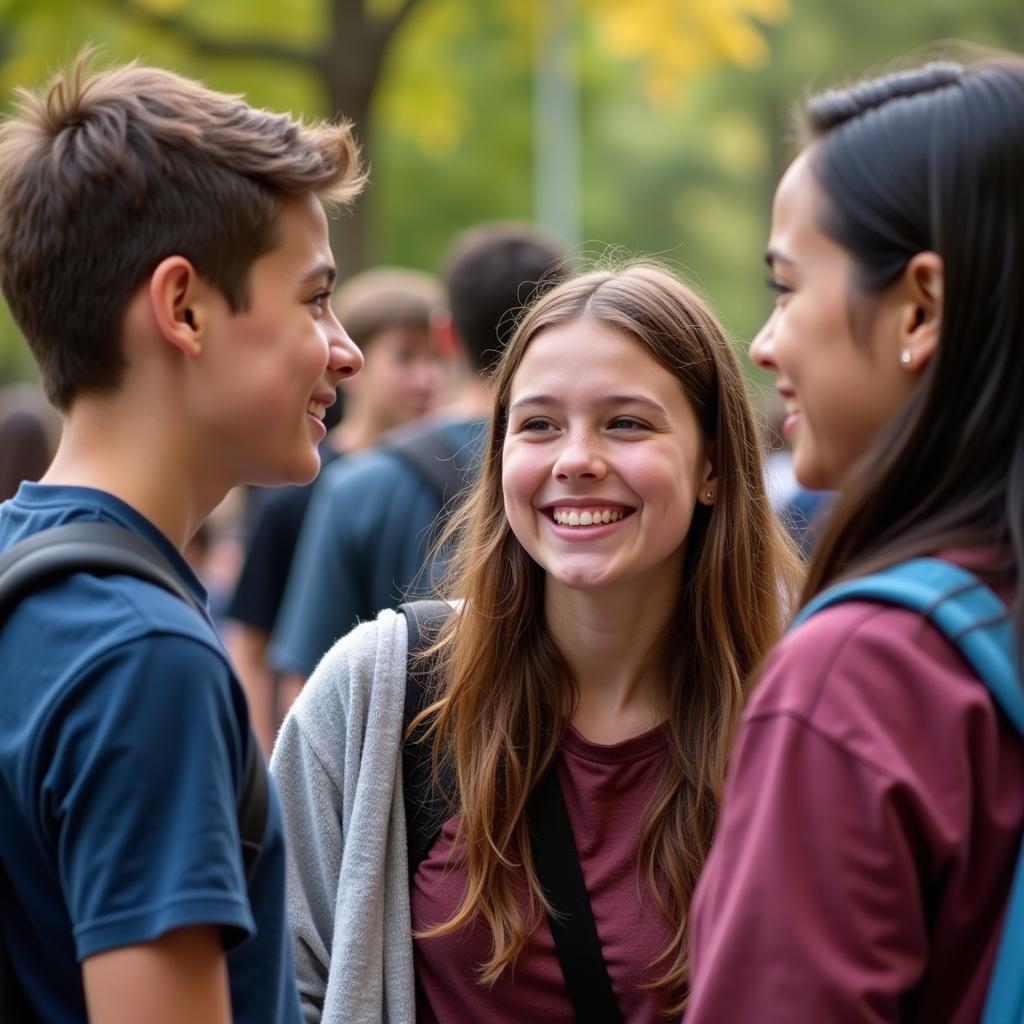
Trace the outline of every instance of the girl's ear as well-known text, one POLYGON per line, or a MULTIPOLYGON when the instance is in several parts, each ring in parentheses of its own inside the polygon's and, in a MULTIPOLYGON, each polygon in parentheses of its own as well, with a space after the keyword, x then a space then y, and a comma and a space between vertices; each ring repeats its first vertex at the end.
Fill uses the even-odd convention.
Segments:
POLYGON ((705 445, 703 463, 699 480, 697 499, 699 503, 710 506, 714 504, 718 494, 718 475, 715 463, 715 457, 714 446, 710 443, 705 445))
POLYGON ((170 256, 160 262, 150 277, 149 294, 153 314, 159 330, 165 341, 177 348, 189 358, 197 358, 202 350, 202 336, 205 325, 204 286, 191 262, 180 256, 170 256))
POLYGON ((906 298, 899 322, 900 339, 899 352, 900 364, 909 371, 920 372, 925 368, 935 352, 940 338, 943 312, 944 265, 938 254, 929 251, 916 254, 909 262, 904 272, 903 283, 906 298))

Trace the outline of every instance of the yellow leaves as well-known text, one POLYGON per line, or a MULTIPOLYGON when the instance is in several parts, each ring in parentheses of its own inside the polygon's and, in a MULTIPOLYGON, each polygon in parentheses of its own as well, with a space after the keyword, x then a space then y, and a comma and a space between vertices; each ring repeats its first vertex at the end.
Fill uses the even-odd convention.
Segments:
MULTIPOLYGON (((377 107, 389 129, 410 140, 434 158, 450 154, 473 125, 476 105, 467 83, 480 54, 466 60, 466 47, 486 46, 490 66, 509 75, 529 74, 545 19, 552 15, 548 0, 493 0, 488 8, 475 7, 476 0, 420 0, 392 48, 377 107)), ((790 0, 569 0, 569 27, 577 47, 596 48, 602 56, 635 62, 640 68, 647 96, 653 105, 663 109, 677 105, 687 86, 724 64, 753 69, 765 63, 770 52, 760 26, 777 22, 788 16, 790 0)), ((366 0, 369 12, 382 16, 393 12, 399 0, 366 0)), ((751 161, 748 134, 745 156, 735 157, 741 146, 739 134, 728 143, 735 159, 751 161)), ((149 3, 166 3, 178 0, 145 0, 149 3)))
POLYGON ((750 18, 774 24, 789 14, 789 0, 629 0, 577 0, 596 20, 600 39, 609 52, 620 57, 642 61, 645 67, 647 91, 652 102, 665 106, 677 99, 682 87, 724 62, 748 69, 759 67, 767 60, 769 51, 765 38, 750 18))

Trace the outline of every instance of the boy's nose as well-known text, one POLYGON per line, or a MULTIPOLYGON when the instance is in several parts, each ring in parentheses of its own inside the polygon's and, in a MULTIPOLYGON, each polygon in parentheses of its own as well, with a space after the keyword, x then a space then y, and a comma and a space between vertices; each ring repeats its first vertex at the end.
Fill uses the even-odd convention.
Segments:
POLYGON ((364 362, 363 355, 353 340, 347 333, 342 325, 335 319, 335 328, 328 336, 329 353, 328 372, 335 378, 335 382, 352 377, 362 369, 364 362))

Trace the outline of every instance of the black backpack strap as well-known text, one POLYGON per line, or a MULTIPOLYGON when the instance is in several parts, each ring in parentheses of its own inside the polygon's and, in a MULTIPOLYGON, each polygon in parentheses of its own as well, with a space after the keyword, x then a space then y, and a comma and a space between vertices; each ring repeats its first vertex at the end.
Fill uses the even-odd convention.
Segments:
POLYGON ((203 614, 194 598, 161 554, 149 543, 125 528, 107 522, 76 522, 41 531, 12 546, 0 558, 0 614, 31 591, 41 589, 74 572, 85 572, 97 575, 125 574, 141 578, 164 588, 203 614))
POLYGON ((527 805, 532 852, 537 875, 553 911, 548 918, 558 957, 577 1021, 593 1024, 621 1024, 622 1020, 605 963, 557 771, 557 763, 553 761, 531 793, 527 805))
MULTIPOLYGON (((171 566, 153 545, 124 527, 112 523, 91 521, 71 523, 41 531, 14 545, 0 556, 0 618, 24 596, 54 583, 71 573, 84 572, 96 575, 124 574, 145 580, 163 588, 185 602, 205 619, 205 613, 171 566)), ((268 801, 267 769, 256 738, 250 725, 242 794, 238 806, 238 823, 246 878, 250 881, 261 851, 266 822, 268 801)))
POLYGON ((405 616, 408 630, 408 646, 405 700, 403 722, 402 771, 410 878, 429 852, 441 831, 447 806, 444 796, 434 784, 432 765, 432 744, 421 741, 422 730, 405 739, 410 723, 427 704, 433 662, 416 656, 433 642, 452 611, 449 603, 439 600, 424 600, 404 603, 397 608, 405 616))
POLYGON ((262 849, 268 811, 268 778, 267 767, 258 741, 250 723, 243 790, 237 812, 243 863, 247 883, 251 883, 262 849))

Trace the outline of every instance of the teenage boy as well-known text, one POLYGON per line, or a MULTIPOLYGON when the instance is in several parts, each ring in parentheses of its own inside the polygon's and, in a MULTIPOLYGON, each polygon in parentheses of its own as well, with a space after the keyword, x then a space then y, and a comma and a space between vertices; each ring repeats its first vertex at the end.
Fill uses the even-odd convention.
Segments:
MULTIPOLYGON (((26 484, 0 510, 0 550, 58 523, 97 521, 121 525, 157 549, 201 606, 206 593, 179 554, 205 517, 235 484, 302 482, 317 474, 323 415, 340 380, 360 369, 361 356, 334 316, 329 302, 335 274, 322 202, 347 202, 364 183, 348 125, 304 126, 165 71, 133 65, 93 74, 85 57, 38 96, 23 91, 17 112, 0 128, 0 287, 35 356, 48 397, 64 416, 63 434, 56 457, 40 484, 26 484)), ((0 853, 8 887, 2 934, 19 983, 38 1016, 53 1021, 298 1021, 299 1016, 284 909, 284 852, 279 798, 271 786, 262 853, 246 885, 237 811, 251 735, 245 701, 211 621, 165 590, 133 577, 74 574, 21 600, 0 629, 0 853)))

